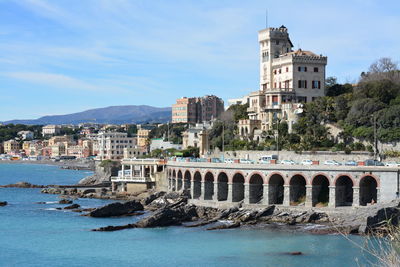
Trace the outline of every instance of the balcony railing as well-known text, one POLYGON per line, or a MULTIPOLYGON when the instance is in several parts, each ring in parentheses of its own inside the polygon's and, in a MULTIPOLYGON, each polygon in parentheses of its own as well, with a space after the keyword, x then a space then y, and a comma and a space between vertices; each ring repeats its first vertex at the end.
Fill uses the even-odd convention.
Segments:
POLYGON ((140 183, 150 182, 152 181, 150 177, 123 177, 117 176, 115 177, 111 177, 111 181, 114 182, 119 182, 123 181, 128 182, 142 182, 140 183))

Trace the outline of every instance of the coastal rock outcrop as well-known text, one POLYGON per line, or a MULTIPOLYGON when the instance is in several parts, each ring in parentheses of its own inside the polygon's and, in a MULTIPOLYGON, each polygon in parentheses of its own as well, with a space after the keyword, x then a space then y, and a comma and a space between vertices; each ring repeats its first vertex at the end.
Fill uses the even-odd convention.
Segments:
POLYGON ((95 171, 93 175, 86 177, 82 179, 77 183, 80 185, 92 185, 105 183, 109 183, 112 175, 117 175, 120 168, 120 163, 116 161, 104 161, 100 162, 96 162, 95 165, 94 169, 95 171))
POLYGON ((68 199, 61 199, 61 201, 60 199, 58 203, 61 204, 71 204, 74 202, 72 200, 68 199))
POLYGON ((18 182, 14 184, 2 185, 1 184, 0 188, 45 188, 48 186, 42 185, 36 185, 26 182, 18 182))
POLYGON ((130 201, 128 201, 124 203, 117 202, 109 204, 105 206, 96 209, 89 213, 88 215, 92 217, 108 217, 119 216, 128 215, 133 213, 137 211, 142 211, 144 208, 142 204, 138 201, 134 200, 130 201))
POLYGON ((78 204, 74 204, 70 205, 63 208, 68 210, 80 208, 80 205, 78 204))
POLYGON ((136 227, 141 228, 157 227, 161 227, 175 225, 179 225, 186 221, 191 221, 193 217, 197 217, 196 207, 193 205, 186 205, 183 203, 178 204, 180 205, 176 205, 162 209, 136 223, 136 227))

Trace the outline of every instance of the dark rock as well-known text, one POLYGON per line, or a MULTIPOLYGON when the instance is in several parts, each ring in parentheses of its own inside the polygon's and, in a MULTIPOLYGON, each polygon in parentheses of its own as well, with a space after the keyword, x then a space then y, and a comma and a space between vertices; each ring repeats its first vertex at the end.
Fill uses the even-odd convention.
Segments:
POLYGON ((153 194, 152 194, 141 201, 142 204, 144 205, 148 205, 155 200, 165 195, 165 192, 157 192, 153 194))
POLYGON ((45 188, 41 190, 41 193, 50 194, 62 194, 63 192, 63 190, 59 188, 45 188))
POLYGON ((95 189, 86 189, 82 191, 82 194, 85 195, 92 193, 96 193, 95 189))
POLYGON ((26 182, 16 182, 18 183, 5 185, 0 186, 0 188, 44 188, 48 186, 43 185, 36 185, 26 182))
POLYGON ((126 224, 128 225, 116 226, 111 226, 101 227, 96 229, 92 229, 92 231, 114 231, 121 230, 125 229, 136 228, 136 225, 134 224, 126 224))
POLYGON ((117 202, 109 204, 105 206, 98 208, 94 210, 89 213, 89 216, 94 217, 107 217, 120 216, 129 214, 134 213, 134 212, 143 210, 143 205, 139 202, 135 200, 134 200, 123 203, 117 202))
POLYGON ((188 221, 197 216, 196 207, 191 205, 186 206, 182 204, 179 206, 167 207, 156 212, 150 216, 143 219, 136 223, 136 226, 141 228, 154 227, 158 227, 175 225, 179 225, 183 222, 188 221))
POLYGON ((215 230, 228 229, 240 227, 240 222, 235 222, 231 224, 223 224, 208 228, 205 230, 215 230))
POLYGON ((69 209, 67 210, 72 209, 76 209, 80 207, 80 205, 78 204, 72 204, 72 205, 64 207, 64 209, 69 209))
POLYGON ((227 210, 222 211, 218 218, 219 219, 224 219, 228 217, 233 213, 237 212, 239 209, 238 207, 235 207, 231 208, 227 210))
POLYGON ((5 206, 9 203, 5 201, 0 201, 0 206, 5 206))
POLYGON ((74 202, 72 200, 68 199, 61 199, 59 202, 59 204, 71 204, 74 202))
POLYGON ((169 193, 165 194, 165 198, 168 199, 177 199, 181 197, 180 193, 174 192, 167 192, 169 193))
POLYGON ((396 226, 399 224, 400 216, 400 210, 396 207, 386 207, 388 208, 383 208, 378 210, 374 216, 371 216, 367 217, 367 219, 366 224, 361 224, 359 228, 359 233, 364 233, 373 232, 375 229, 384 227, 388 225, 396 226))
POLYGON ((275 209, 275 205, 272 205, 268 207, 263 209, 256 214, 255 217, 257 219, 265 216, 269 216, 273 214, 275 209))

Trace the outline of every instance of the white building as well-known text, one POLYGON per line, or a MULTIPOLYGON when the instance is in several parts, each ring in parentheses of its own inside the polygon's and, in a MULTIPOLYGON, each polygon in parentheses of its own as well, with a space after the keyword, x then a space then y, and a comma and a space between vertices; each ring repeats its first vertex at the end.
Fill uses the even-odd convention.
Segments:
POLYGON ((228 108, 233 105, 241 105, 248 104, 249 102, 249 96, 247 95, 241 98, 229 99, 228 100, 228 105, 227 109, 228 108))
POLYGON ((289 125, 289 131, 296 118, 295 114, 301 112, 301 107, 298 103, 305 103, 310 102, 319 97, 325 96, 325 67, 327 63, 327 57, 299 49, 295 51, 292 50, 293 46, 286 27, 282 26, 279 28, 269 28, 259 31, 258 37, 260 48, 260 90, 253 92, 249 96, 249 119, 240 121, 239 128, 242 137, 254 138, 256 132, 271 130, 275 120, 287 121, 289 125))
POLYGON ((19 131, 18 134, 22 139, 22 140, 33 139, 34 137, 34 133, 31 131, 19 131))
POLYGON ((157 149, 163 149, 161 150, 170 149, 175 149, 180 150, 182 149, 182 145, 178 144, 173 144, 172 142, 168 141, 164 141, 163 138, 154 138, 156 139, 151 139, 150 148, 150 152, 157 149))
POLYGON ((60 133, 61 129, 62 128, 58 125, 47 125, 42 127, 42 134, 43 136, 50 135, 56 135, 60 133))
POLYGON ((134 148, 136 145, 136 138, 127 136, 127 133, 113 132, 99 132, 97 137, 97 141, 98 149, 97 159, 102 160, 110 159, 111 160, 118 160, 123 158, 124 154, 124 148, 134 148))

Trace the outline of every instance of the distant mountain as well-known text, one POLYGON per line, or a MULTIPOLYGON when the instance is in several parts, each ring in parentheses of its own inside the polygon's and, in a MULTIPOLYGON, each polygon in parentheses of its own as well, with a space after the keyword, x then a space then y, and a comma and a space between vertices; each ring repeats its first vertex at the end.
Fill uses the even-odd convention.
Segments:
POLYGON ((76 124, 88 122, 107 124, 141 123, 166 122, 171 120, 171 108, 169 107, 161 108, 144 105, 127 105, 125 106, 113 106, 102 108, 92 109, 81 112, 63 115, 44 116, 38 119, 28 120, 13 120, 2 122, 4 124, 16 123, 33 125, 34 124, 44 125, 49 124, 76 124))

